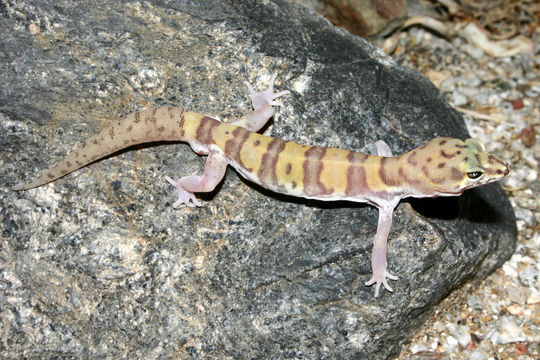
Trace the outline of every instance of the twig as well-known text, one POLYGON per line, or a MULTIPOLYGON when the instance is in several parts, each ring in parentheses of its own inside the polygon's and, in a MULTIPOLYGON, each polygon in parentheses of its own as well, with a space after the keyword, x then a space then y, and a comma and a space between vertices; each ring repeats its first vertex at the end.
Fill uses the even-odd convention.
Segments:
POLYGON ((470 115, 478 119, 483 120, 492 121, 496 123, 500 124, 504 122, 500 117, 492 115, 490 115, 476 111, 463 108, 459 107, 453 107, 460 112, 465 114, 470 115))

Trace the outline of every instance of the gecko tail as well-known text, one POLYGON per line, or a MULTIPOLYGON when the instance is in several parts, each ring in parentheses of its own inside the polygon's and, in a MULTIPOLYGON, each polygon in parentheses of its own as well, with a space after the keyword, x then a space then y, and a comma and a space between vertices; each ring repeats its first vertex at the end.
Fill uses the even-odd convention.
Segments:
POLYGON ((187 112, 180 108, 174 107, 158 107, 133 113, 119 120, 112 123, 79 145, 63 159, 31 181, 21 183, 14 186, 12 190, 24 190, 38 187, 58 179, 70 173, 102 158, 128 147, 139 144, 158 141, 185 141, 184 130, 184 120, 185 116, 191 117, 198 114, 187 112))

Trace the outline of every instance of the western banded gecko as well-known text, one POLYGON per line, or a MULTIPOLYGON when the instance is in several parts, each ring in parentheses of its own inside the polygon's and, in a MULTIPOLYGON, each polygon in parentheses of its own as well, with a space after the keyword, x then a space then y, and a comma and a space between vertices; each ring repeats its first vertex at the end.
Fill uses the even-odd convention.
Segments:
POLYGON ((368 203, 379 209, 379 219, 372 252, 372 277, 365 285, 375 284, 375 296, 378 296, 381 284, 389 291, 393 291, 386 279, 397 280, 397 277, 388 272, 386 259, 387 239, 391 227, 393 210, 401 199, 409 197, 459 196, 464 190, 496 181, 510 173, 507 163, 485 152, 482 145, 474 139, 462 140, 446 137, 434 138, 426 144, 405 154, 393 156, 388 145, 380 140, 374 144, 371 155, 340 149, 305 145, 266 136, 257 133, 273 115, 273 107, 282 104, 274 100, 290 92, 273 93, 274 74, 266 91, 257 92, 246 82, 254 110, 233 122, 225 123, 204 115, 174 107, 161 107, 137 112, 111 124, 81 144, 69 155, 34 180, 14 186, 17 191, 44 185, 99 159, 127 147, 141 143, 161 141, 186 141, 197 154, 208 156, 202 176, 185 176, 176 181, 164 178, 177 189, 178 198, 172 207, 201 205, 193 193, 212 191, 223 179, 228 164, 245 178, 275 192, 324 201, 339 200, 368 203))

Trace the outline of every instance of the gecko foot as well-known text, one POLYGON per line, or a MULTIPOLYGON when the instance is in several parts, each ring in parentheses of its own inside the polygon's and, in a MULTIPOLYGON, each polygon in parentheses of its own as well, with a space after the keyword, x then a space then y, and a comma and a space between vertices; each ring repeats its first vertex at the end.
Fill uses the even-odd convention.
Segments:
POLYGON ((375 297, 378 297, 381 284, 383 285, 385 289, 393 293, 393 289, 388 285, 387 280, 388 279, 392 280, 396 280, 399 278, 396 276, 391 274, 387 271, 384 271, 384 275, 379 275, 381 274, 376 275, 374 274, 370 280, 365 283, 366 286, 371 286, 369 285, 375 284, 375 297))
POLYGON ((173 208, 177 208, 181 206, 181 205, 185 205, 189 207, 201 206, 202 204, 198 201, 193 193, 187 191, 181 186, 180 181, 175 181, 166 175, 165 179, 172 185, 176 188, 178 193, 178 197, 177 201, 173 204, 173 208))
POLYGON ((276 93, 273 93, 274 82, 277 76, 277 73, 272 76, 269 85, 267 89, 259 92, 255 91, 250 83, 246 81, 245 83, 249 90, 252 103, 254 109, 258 109, 266 103, 268 103, 273 106, 282 106, 282 103, 274 100, 275 99, 282 96, 291 93, 287 90, 276 93))

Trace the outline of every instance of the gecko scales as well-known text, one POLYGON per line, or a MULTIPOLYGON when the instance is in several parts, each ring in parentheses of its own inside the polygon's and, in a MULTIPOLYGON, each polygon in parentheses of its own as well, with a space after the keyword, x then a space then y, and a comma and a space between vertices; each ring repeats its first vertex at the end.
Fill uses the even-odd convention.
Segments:
POLYGON ((426 144, 402 155, 394 156, 386 143, 377 140, 370 155, 341 149, 305 145, 266 136, 257 133, 273 115, 273 106, 282 105, 274 99, 289 93, 285 91, 274 93, 273 86, 276 75, 274 74, 266 91, 257 92, 246 81, 254 110, 233 122, 225 123, 204 115, 174 107, 163 107, 140 111, 112 123, 76 147, 74 151, 35 179, 15 186, 14 190, 24 190, 44 185, 99 159, 135 144, 162 141, 185 141, 198 154, 208 156, 202 176, 185 176, 176 181, 166 176, 166 180, 176 188, 179 197, 173 206, 201 206, 194 193, 212 191, 223 179, 228 164, 245 178, 275 192, 301 197, 326 201, 339 200, 367 203, 379 208, 379 219, 371 257, 372 277, 365 285, 375 284, 375 296, 378 296, 381 285, 392 292, 387 279, 398 280, 387 269, 386 253, 388 235, 391 227, 393 210, 401 199, 408 197, 421 198, 443 196, 459 196, 464 190, 500 180, 510 172, 507 163, 485 152, 483 146, 474 139, 462 140, 446 137, 434 138, 426 144))

